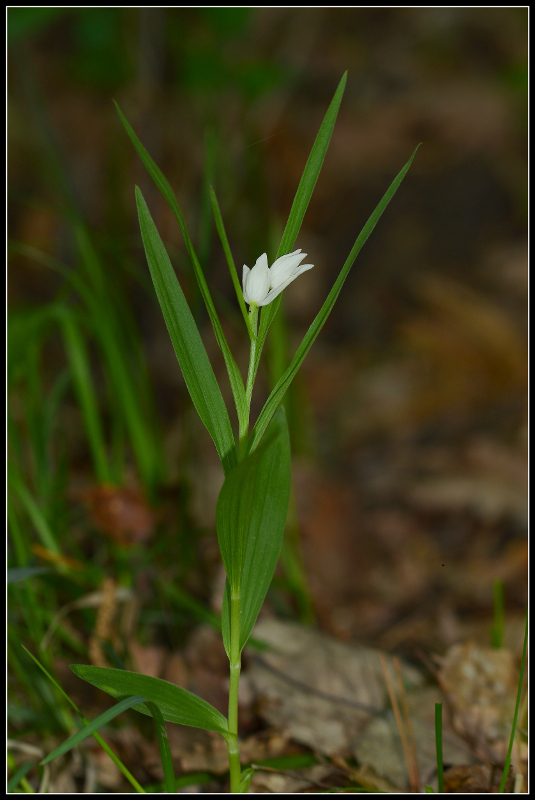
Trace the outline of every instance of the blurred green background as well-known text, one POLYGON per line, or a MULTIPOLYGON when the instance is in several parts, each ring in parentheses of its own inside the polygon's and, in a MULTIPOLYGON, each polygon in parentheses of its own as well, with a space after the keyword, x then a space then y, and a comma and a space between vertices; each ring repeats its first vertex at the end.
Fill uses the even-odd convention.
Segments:
POLYGON ((214 507, 222 476, 210 441, 194 416, 149 278, 135 212, 134 185, 141 187, 203 334, 226 400, 232 397, 175 220, 137 158, 112 106, 115 99, 177 195, 238 365, 247 369, 247 340, 221 248, 210 217, 208 186, 216 188, 236 264, 252 264, 264 250, 273 257, 312 143, 342 74, 348 69, 348 84, 325 163, 297 243, 316 267, 288 289, 253 403, 253 417, 323 302, 363 224, 418 142, 423 143, 407 177, 354 266, 336 306, 288 398, 295 462, 295 498, 281 572, 270 602, 279 614, 313 620, 337 635, 405 646, 444 647, 447 642, 430 609, 424 629, 381 641, 394 622, 438 593, 460 621, 491 612, 493 579, 504 578, 513 610, 525 602, 523 534, 526 526, 527 68, 527 8, 8 8, 9 366, 10 567, 15 568, 10 609, 13 732, 71 730, 64 707, 18 645, 39 651, 49 669, 73 660, 101 663, 131 666, 133 640, 174 650, 199 620, 215 621, 220 569, 214 531, 214 507), (104 587, 108 579, 143 598, 135 632, 123 621, 119 638, 98 627, 103 595, 84 607, 83 598, 104 587), (467 581, 443 579, 445 557, 467 581), (369 577, 379 561, 385 574, 369 577))

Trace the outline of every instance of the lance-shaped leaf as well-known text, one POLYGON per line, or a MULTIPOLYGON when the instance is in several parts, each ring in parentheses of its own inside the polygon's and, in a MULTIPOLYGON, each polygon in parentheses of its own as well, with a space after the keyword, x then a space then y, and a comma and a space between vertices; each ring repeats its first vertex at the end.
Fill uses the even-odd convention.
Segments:
POLYGON ((118 113, 124 127, 144 165, 161 193, 169 205, 178 223, 189 255, 193 266, 196 280, 207 309, 214 331, 215 336, 224 358, 237 410, 239 415, 243 410, 245 402, 245 392, 242 378, 224 335, 206 280, 186 227, 185 221, 171 186, 140 141, 121 111, 118 104, 114 101, 118 113))
MULTIPOLYGON (((291 252, 300 230, 302 222, 316 184, 330 141, 345 88, 347 77, 347 71, 342 77, 334 96, 322 122, 303 172, 290 212, 289 216, 277 253, 277 258, 291 252)), ((258 337, 259 341, 257 351, 255 366, 255 373, 257 368, 265 339, 270 325, 278 310, 282 298, 280 295, 270 304, 262 309, 258 337)))
POLYGON ((223 606, 222 629, 226 650, 230 653, 230 592, 240 595, 240 651, 249 637, 272 579, 281 550, 290 493, 290 445, 286 416, 283 408, 279 408, 260 447, 240 462, 225 480, 217 503, 216 520, 220 548, 228 579, 223 606))
POLYGON ((235 443, 226 407, 202 340, 166 251, 140 190, 136 186, 136 198, 143 242, 155 289, 172 342, 190 395, 200 417, 212 437, 226 474, 236 462, 235 443))
POLYGON ((249 448, 251 452, 257 447, 274 413, 318 334, 325 323, 342 288, 344 282, 359 252, 371 233, 388 204, 394 195, 406 174, 416 154, 417 147, 410 159, 396 177, 361 231, 336 281, 322 307, 304 337, 289 366, 271 393, 262 410, 252 431, 249 448))
MULTIPOLYGON (((71 665, 72 671, 79 677, 118 699, 134 695, 140 695, 157 706, 161 712, 164 720, 176 723, 218 732, 225 735, 229 732, 226 718, 210 704, 192 693, 167 681, 123 670, 85 665, 71 665)), ((148 716, 153 716, 144 703, 133 705, 133 709, 148 716)))

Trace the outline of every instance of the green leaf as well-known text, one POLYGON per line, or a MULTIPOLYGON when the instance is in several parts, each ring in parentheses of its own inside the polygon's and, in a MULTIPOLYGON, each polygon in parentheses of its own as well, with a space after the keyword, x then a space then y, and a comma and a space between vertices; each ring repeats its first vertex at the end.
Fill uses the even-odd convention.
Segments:
POLYGON ((105 725, 110 721, 127 709, 136 705, 146 700, 143 696, 136 695, 125 699, 113 706, 56 748, 44 759, 42 760, 41 764, 46 764, 67 752, 80 743, 94 732, 105 725))
POLYGON ((410 159, 396 177, 361 231, 336 281, 322 307, 307 332, 295 354, 289 366, 272 391, 258 418, 251 435, 250 444, 250 451, 254 450, 258 445, 273 415, 314 341, 325 323, 342 288, 344 282, 358 254, 370 235, 386 207, 394 195, 406 174, 414 158, 418 148, 416 148, 410 159))
POLYGON ((153 702, 147 701, 146 706, 152 714, 155 724, 162 765, 164 776, 164 780, 167 793, 176 793, 177 787, 174 773, 173 764, 168 735, 163 715, 157 705, 153 702))
POLYGON ((249 335, 252 340, 253 334, 243 295, 242 289, 230 248, 219 206, 213 187, 210 187, 210 193, 212 208, 217 229, 226 258, 236 294, 249 335))
POLYGON ((284 409, 282 407, 275 416, 263 442, 259 448, 240 462, 226 479, 219 497, 216 510, 216 521, 220 548, 228 579, 224 597, 222 629, 226 650, 230 653, 230 592, 240 595, 240 651, 248 640, 272 579, 281 549, 289 500, 290 486, 290 446, 288 430, 284 409))
MULTIPOLYGON (((302 175, 290 212, 289 216, 277 253, 277 258, 291 252, 300 230, 304 216, 312 195, 328 148, 345 88, 347 77, 346 71, 339 84, 319 130, 302 175)), ((272 303, 262 309, 258 337, 259 339, 255 367, 255 374, 262 350, 269 327, 278 310, 282 298, 280 294, 272 303)))
POLYGON ((330 141, 345 88, 347 77, 347 72, 345 72, 338 86, 332 101, 327 111, 311 151, 295 196, 287 223, 277 253, 277 258, 291 251, 299 233, 304 216, 314 190, 330 141))
POLYGON ((262 463, 267 451, 274 442, 274 436, 268 436, 256 452, 239 463, 226 478, 218 499, 216 510, 216 523, 219 547, 231 589, 233 594, 239 594, 247 544, 255 506, 258 501, 261 479, 262 463))
POLYGON ((7 793, 15 793, 16 788, 32 767, 38 763, 35 761, 30 761, 21 765, 12 776, 9 780, 7 784, 7 793))
POLYGON ((218 344, 223 354, 237 410, 239 416, 245 405, 245 391, 242 378, 225 337, 200 264, 187 230, 185 222, 174 193, 169 183, 143 146, 118 106, 114 100, 118 113, 123 125, 144 165, 173 212, 178 222, 189 255, 192 262, 197 283, 208 312, 218 344))
POLYGON ((34 498, 14 469, 10 469, 8 473, 8 482, 10 487, 14 490, 35 528, 41 542, 44 547, 56 555, 60 555, 60 549, 58 545, 53 531, 46 517, 38 503, 34 498))
POLYGON ((254 770, 251 767, 247 768, 241 773, 239 786, 238 791, 240 793, 247 793, 252 780, 254 774, 254 770))
POLYGON ((236 462, 235 443, 226 407, 203 343, 168 256, 140 190, 136 186, 136 197, 142 238, 155 289, 172 342, 190 395, 200 417, 212 437, 226 474, 230 471, 236 462))
MULTIPOLYGON (((188 691, 164 680, 123 670, 83 665, 71 665, 71 670, 80 678, 110 694, 113 698, 121 698, 135 694, 139 694, 157 705, 166 721, 218 732, 225 735, 229 732, 226 718, 207 702, 188 691)), ((132 706, 134 710, 151 717, 145 703, 132 706)))

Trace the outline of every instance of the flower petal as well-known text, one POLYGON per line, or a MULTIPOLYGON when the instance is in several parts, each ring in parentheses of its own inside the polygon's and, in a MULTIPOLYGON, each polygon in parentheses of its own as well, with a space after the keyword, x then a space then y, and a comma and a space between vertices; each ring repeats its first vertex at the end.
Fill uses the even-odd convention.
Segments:
POLYGON ((295 270, 301 261, 308 255, 299 250, 292 253, 282 256, 275 261, 271 267, 270 272, 270 282, 271 288, 275 288, 286 280, 295 270))
POLYGON ((302 273, 312 268, 314 265, 310 264, 306 264, 300 266, 281 283, 277 286, 272 288, 261 303, 257 303, 260 307, 270 303, 292 282, 302 273))
POLYGON ((264 306, 270 303, 293 281, 293 277, 289 277, 287 280, 275 288, 271 289, 262 302, 257 305, 264 306))
POLYGON ((257 260, 253 269, 256 267, 264 269, 268 268, 268 262, 267 253, 264 253, 260 256, 259 256, 257 260))
POLYGON ((243 288, 244 298, 249 304, 254 303, 258 306, 263 301, 269 290, 270 286, 270 276, 266 252, 257 259, 254 267, 246 273, 244 269, 244 281, 243 288))
POLYGON ((248 296, 246 288, 247 277, 250 272, 250 269, 245 265, 243 265, 243 276, 242 280, 243 294, 244 299, 246 303, 250 303, 249 302, 248 296))

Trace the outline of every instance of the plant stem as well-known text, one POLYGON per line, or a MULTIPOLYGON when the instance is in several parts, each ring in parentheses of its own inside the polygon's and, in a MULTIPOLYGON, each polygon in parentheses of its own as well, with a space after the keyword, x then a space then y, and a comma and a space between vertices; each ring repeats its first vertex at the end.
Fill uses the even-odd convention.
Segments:
POLYGON ((256 374, 255 366, 257 346, 257 330, 258 314, 259 310, 257 306, 253 304, 250 308, 249 317, 252 333, 250 356, 245 395, 246 406, 243 418, 239 420, 239 448, 238 459, 242 460, 246 454, 248 441, 250 407, 254 382, 256 374))
POLYGON ((228 729, 231 736, 227 740, 230 774, 230 793, 239 793, 239 788, 241 772, 238 737, 238 693, 241 664, 240 639, 240 594, 234 595, 231 591, 230 660, 230 676, 228 722, 228 729))
MULTIPOLYGON (((240 591, 231 588, 230 635, 230 669, 228 723, 229 735, 226 740, 229 760, 230 780, 230 793, 239 793, 240 789, 241 771, 238 736, 238 698, 239 680, 241 667, 240 632, 240 591)), ((252 334, 250 356, 245 395, 245 408, 243 414, 239 420, 239 448, 238 459, 242 460, 246 455, 248 442, 250 407, 256 371, 255 366, 257 351, 258 307, 252 303, 249 313, 249 318, 252 334)))

